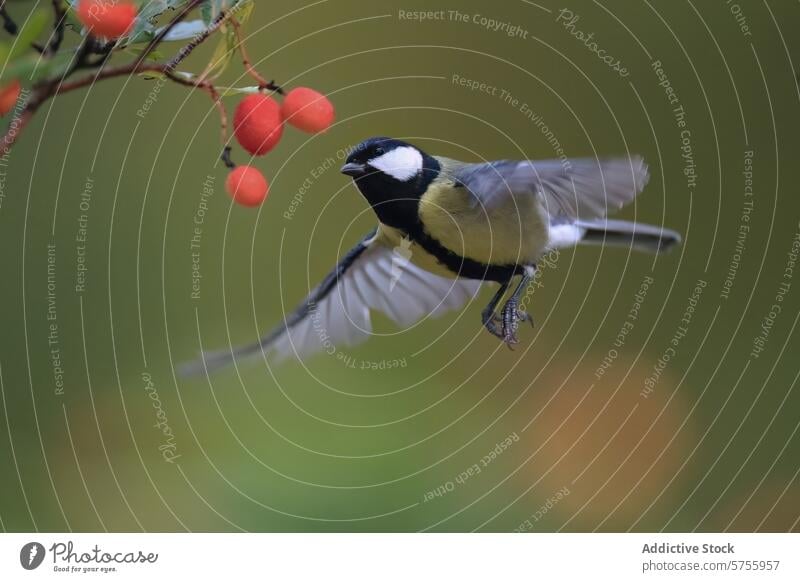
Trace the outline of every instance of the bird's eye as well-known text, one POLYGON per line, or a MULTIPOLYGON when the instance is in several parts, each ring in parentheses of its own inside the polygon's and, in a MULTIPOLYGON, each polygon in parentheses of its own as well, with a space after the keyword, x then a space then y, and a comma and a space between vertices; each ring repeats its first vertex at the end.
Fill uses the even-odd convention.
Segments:
POLYGON ((383 147, 376 147, 375 152, 376 156, 380 156, 384 154, 385 152, 385 151, 383 147))

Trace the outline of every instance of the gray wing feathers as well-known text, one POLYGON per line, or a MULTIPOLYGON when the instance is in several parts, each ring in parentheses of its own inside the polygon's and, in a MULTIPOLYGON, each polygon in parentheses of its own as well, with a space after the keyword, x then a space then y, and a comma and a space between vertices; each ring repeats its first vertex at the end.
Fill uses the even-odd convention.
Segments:
POLYGON ((501 204, 510 197, 536 194, 540 196, 543 207, 554 220, 569 220, 599 218, 618 210, 631 201, 642 191, 649 178, 647 166, 639 155, 628 158, 620 158, 600 160, 590 159, 549 160, 543 161, 501 161, 463 166, 454 172, 454 177, 468 188, 474 195, 476 204, 481 204, 490 209, 501 204))
POLYGON ((400 326, 406 327, 426 316, 437 316, 451 310, 460 308, 478 293, 482 281, 443 278, 421 269, 383 245, 367 240, 350 253, 356 256, 345 265, 346 258, 322 283, 297 310, 287 316, 285 322, 256 342, 245 346, 203 354, 202 358, 180 368, 183 376, 202 375, 230 364, 242 358, 263 354, 270 357, 271 361, 278 361, 292 357, 301 358, 323 351, 334 353, 345 347, 355 345, 367 339, 372 333, 370 311, 374 309, 382 312, 400 326))

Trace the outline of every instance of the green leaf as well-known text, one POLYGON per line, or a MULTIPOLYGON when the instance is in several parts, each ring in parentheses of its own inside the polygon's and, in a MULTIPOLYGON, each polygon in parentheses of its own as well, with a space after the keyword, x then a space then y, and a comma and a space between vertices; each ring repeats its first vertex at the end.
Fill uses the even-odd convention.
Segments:
POLYGON ((163 39, 166 42, 186 40, 194 38, 201 34, 206 30, 207 26, 203 20, 193 20, 177 23, 163 39))
POLYGON ((232 58, 236 48, 236 39, 235 32, 231 27, 226 30, 223 29, 222 37, 215 47, 208 64, 204 72, 203 77, 213 79, 222 74, 227 68, 232 58))
POLYGON ((256 94, 262 92, 258 86, 246 86, 242 87, 216 87, 221 93, 223 98, 230 95, 247 94, 256 94))
MULTIPOLYGON (((201 5, 201 14, 206 25, 210 25, 219 14, 224 10, 233 7, 242 2, 252 2, 252 0, 205 0, 201 5)), ((238 13, 236 18, 239 19, 238 13)))
POLYGON ((30 49, 30 45, 38 38, 47 25, 50 19, 50 11, 43 8, 41 8, 34 11, 27 19, 18 33, 14 43, 11 48, 8 57, 12 59, 24 53, 30 49))
POLYGON ((62 51, 47 59, 42 59, 38 53, 30 53, 22 55, 14 60, 3 69, 0 78, 0 83, 12 79, 29 80, 34 83, 47 78, 61 78, 70 66, 74 55, 69 51, 62 51))
POLYGON ((140 72, 136 75, 144 79, 150 80, 155 79, 164 79, 167 77, 163 73, 156 71, 148 71, 146 72, 140 72))
POLYGON ((213 0, 204 0, 201 5, 201 16, 207 27, 213 20, 213 0))
POLYGON ((162 14, 168 11, 174 11, 184 6, 189 0, 149 0, 144 4, 139 12, 135 25, 124 44, 127 45, 135 43, 149 42, 153 37, 157 29, 154 23, 155 19, 162 14))
MULTIPOLYGON (((238 44, 235 29, 231 26, 227 25, 220 28, 223 34, 214 51, 203 75, 204 78, 209 78, 213 79, 219 76, 226 70, 238 48, 238 44)), ((243 3, 243 6, 236 12, 236 20, 241 24, 247 21, 252 12, 253 4, 251 0, 240 0, 232 3, 233 4, 243 3)))
POLYGON ((165 56, 161 51, 157 50, 153 50, 147 57, 147 60, 152 61, 157 61, 155 62, 162 60, 165 56))

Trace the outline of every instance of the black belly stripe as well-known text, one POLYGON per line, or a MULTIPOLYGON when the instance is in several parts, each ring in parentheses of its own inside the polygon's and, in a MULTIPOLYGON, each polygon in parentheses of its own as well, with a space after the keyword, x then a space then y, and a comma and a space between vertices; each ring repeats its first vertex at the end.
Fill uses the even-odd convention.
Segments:
POLYGON ((453 273, 461 277, 473 279, 494 281, 502 283, 506 282, 516 275, 524 273, 524 267, 514 264, 492 265, 464 257, 447 248, 438 240, 425 231, 422 225, 418 224, 414 229, 407 233, 410 238, 435 258, 441 264, 453 273))

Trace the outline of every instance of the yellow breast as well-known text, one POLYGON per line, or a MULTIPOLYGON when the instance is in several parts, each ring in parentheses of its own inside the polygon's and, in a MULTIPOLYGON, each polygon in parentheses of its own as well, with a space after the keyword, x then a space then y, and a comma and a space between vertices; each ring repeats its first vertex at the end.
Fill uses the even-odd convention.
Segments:
POLYGON ((530 264, 536 261, 547 244, 549 228, 549 223, 535 196, 510 196, 489 210, 472 202, 472 196, 466 188, 457 188, 448 182, 431 185, 420 201, 419 215, 428 233, 458 255, 490 265, 530 264))

